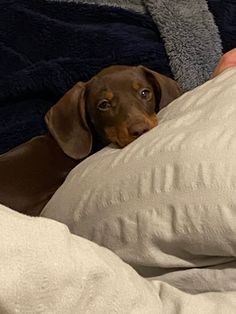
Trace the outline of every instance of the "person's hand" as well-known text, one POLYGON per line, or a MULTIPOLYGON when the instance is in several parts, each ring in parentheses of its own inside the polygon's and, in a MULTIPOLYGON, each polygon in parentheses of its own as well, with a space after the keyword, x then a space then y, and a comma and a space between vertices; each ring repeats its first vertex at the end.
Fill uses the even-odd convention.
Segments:
POLYGON ((219 62, 216 67, 211 77, 212 78, 213 78, 221 73, 228 68, 233 67, 231 66, 236 66, 236 48, 234 48, 226 53, 220 58, 219 62))

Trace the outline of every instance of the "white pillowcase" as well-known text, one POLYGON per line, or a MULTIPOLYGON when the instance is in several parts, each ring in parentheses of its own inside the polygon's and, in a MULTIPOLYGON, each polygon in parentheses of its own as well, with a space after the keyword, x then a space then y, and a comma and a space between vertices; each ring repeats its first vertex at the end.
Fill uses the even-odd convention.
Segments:
POLYGON ((65 182, 45 207, 42 215, 65 223, 73 233, 82 236, 110 249, 146 276, 158 275, 160 268, 176 268, 212 265, 231 260, 236 254, 236 140, 236 67, 225 71, 221 75, 177 99, 159 113, 159 125, 123 149, 107 147, 84 161, 71 171, 65 182))

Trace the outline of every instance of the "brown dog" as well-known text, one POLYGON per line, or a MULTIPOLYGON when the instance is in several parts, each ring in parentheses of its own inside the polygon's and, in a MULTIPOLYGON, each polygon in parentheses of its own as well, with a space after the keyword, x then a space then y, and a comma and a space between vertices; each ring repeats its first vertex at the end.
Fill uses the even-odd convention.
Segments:
POLYGON ((0 156, 0 203, 10 207, 20 212, 31 215, 38 215, 56 190, 63 182, 70 170, 78 164, 80 160, 111 142, 123 147, 131 142, 141 135, 157 125, 156 113, 181 94, 180 90, 176 82, 164 76, 154 72, 142 66, 135 67, 123 66, 111 66, 98 74, 86 83, 79 82, 60 99, 58 103, 50 109, 45 118, 50 134, 36 137, 31 140, 0 156))
POLYGON ((157 120, 156 113, 168 104, 173 100, 181 95, 180 89, 175 81, 167 77, 152 71, 142 66, 135 67, 125 66, 112 66, 103 70, 86 83, 79 82, 70 90, 65 95, 46 115, 46 120, 49 130, 64 152, 69 156, 77 160, 85 157, 91 152, 93 135, 92 137, 91 129, 95 130, 95 132, 105 144, 113 142, 122 148, 150 129, 157 125, 157 120))

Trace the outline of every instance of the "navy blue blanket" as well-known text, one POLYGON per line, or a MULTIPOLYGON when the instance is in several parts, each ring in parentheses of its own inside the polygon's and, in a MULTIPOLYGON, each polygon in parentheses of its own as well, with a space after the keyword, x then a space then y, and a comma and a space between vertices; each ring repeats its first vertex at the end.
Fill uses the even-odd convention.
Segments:
MULTIPOLYGON (((158 30, 150 17, 117 8, 102 7, 60 2, 47 2, 43 0, 1 0, 0 5, 0 154, 35 136, 46 132, 46 127, 44 121, 44 114, 74 83, 81 80, 86 81, 104 67, 113 64, 122 64, 133 65, 142 64, 162 73, 171 76, 168 60, 158 30)), ((209 6, 221 33, 225 52, 236 45, 236 11, 235 0, 208 0, 209 6)))
POLYGON ((209 9, 210 10, 214 17, 215 22, 218 27, 222 42, 223 48, 223 52, 226 52, 234 48, 236 48, 236 0, 207 0, 209 9))
POLYGON ((0 154, 36 135, 46 133, 46 128, 43 117, 47 110, 77 81, 86 81, 103 68, 112 64, 122 64, 133 65, 142 64, 167 75, 171 75, 166 54, 158 32, 150 17, 141 15, 117 8, 101 7, 71 3, 49 2, 38 0, 1 0, 0 7, 0 132, 0 154))

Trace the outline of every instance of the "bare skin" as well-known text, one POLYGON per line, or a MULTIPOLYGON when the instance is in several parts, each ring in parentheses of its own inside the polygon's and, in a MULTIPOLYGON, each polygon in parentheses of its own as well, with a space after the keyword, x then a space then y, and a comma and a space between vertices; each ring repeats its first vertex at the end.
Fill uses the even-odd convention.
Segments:
POLYGON ((225 70, 231 67, 236 66, 236 48, 234 48, 226 53, 220 58, 219 62, 216 67, 211 77, 212 78, 213 78, 220 74, 225 70))

